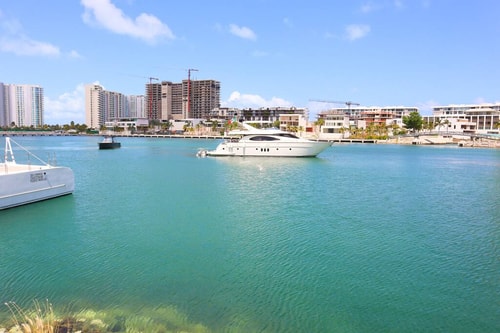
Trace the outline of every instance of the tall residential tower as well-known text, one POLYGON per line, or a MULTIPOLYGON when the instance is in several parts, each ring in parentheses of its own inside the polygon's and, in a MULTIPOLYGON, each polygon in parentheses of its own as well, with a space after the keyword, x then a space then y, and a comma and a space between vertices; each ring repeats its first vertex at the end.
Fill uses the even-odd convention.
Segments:
POLYGON ((0 83, 0 126, 12 126, 10 125, 39 128, 43 126, 44 102, 44 92, 43 88, 37 85, 30 85, 24 84, 20 85, 14 84, 4 84, 0 83))

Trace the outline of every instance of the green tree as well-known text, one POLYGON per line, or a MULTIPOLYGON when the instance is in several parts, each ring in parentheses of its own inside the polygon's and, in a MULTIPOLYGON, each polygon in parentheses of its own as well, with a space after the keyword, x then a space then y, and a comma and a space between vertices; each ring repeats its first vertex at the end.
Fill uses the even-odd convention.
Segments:
POLYGON ((161 125, 162 131, 167 131, 165 132, 170 133, 170 129, 173 125, 173 123, 169 120, 163 121, 161 125))
POLYGON ((314 123, 314 132, 316 133, 316 137, 320 131, 321 133, 321 127, 324 126, 325 122, 324 118, 318 118, 314 123))
POLYGON ((448 133, 450 122, 448 119, 444 119, 446 120, 443 120, 442 124, 445 126, 446 126, 446 132, 448 133))
POLYGON ((435 127, 437 127, 438 132, 438 136, 440 134, 440 130, 443 124, 443 122, 439 117, 435 122, 435 127))
POLYGON ((412 132, 417 132, 421 130, 423 125, 423 120, 419 113, 416 111, 412 112, 407 116, 403 116, 403 122, 407 129, 414 131, 412 132))
POLYGON ((200 132, 203 125, 201 124, 203 123, 197 123, 195 126, 197 134, 198 135, 200 135, 200 132))
POLYGON ((219 121, 216 120, 212 121, 212 126, 211 124, 212 132, 216 133, 218 128, 218 122, 219 121))

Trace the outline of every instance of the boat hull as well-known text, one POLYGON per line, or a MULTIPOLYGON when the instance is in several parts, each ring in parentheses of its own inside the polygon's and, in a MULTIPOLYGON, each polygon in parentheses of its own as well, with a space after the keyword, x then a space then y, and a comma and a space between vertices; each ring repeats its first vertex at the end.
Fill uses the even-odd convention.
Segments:
MULTIPOLYGON (((74 175, 72 169, 65 167, 36 166, 15 165, 15 170, 9 170, 9 166, 1 165, 4 169, 0 175, 0 210, 14 207, 62 196, 72 194, 74 190, 74 175)), ((10 169, 14 169, 13 165, 10 169)))
POLYGON ((106 142, 100 142, 99 145, 99 149, 116 149, 121 147, 121 143, 117 142, 110 142, 112 143, 106 142))
POLYGON ((214 150, 205 152, 207 156, 247 156, 270 157, 314 157, 332 145, 328 142, 311 141, 295 142, 291 144, 287 142, 274 142, 270 143, 252 142, 243 142, 223 142, 214 150))

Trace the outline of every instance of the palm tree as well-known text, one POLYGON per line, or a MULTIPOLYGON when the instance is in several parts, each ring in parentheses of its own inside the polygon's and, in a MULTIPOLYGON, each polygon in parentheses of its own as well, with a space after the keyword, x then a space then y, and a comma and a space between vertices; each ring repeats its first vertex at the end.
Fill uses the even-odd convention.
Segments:
POLYGON ((299 136, 303 136, 301 134, 304 130, 303 126, 298 126, 298 127, 299 136))
POLYGON ((346 131, 348 131, 348 129, 346 127, 342 126, 339 130, 342 135, 342 139, 346 138, 345 137, 345 135, 344 137, 346 131))
POLYGON ((387 137, 387 128, 384 123, 378 123, 375 128, 376 132, 378 135, 378 139, 386 139, 387 137))
POLYGON ((351 135, 349 136, 352 138, 356 138, 358 132, 358 128, 354 126, 350 126, 349 131, 351 135))
POLYGON ((213 133, 216 133, 217 131, 218 126, 218 122, 217 120, 213 120, 211 124, 211 129, 213 133))
POLYGON ((435 125, 438 129, 438 136, 440 133, 440 129, 443 123, 441 119, 437 118, 439 119, 435 121, 435 125))
POLYGON ((170 135, 170 129, 173 125, 173 124, 170 120, 166 120, 166 121, 162 123, 162 130, 166 130, 170 135))
POLYGON ((450 121, 447 119, 446 118, 443 122, 443 125, 447 126, 446 127, 446 132, 448 133, 450 121))
POLYGON ((189 121, 187 121, 183 126, 183 130, 184 132, 188 132, 190 130, 191 126, 191 122, 189 121))
POLYGON ((396 122, 392 122, 390 126, 391 132, 392 130, 392 135, 394 136, 399 134, 399 130, 400 128, 398 124, 396 122))
POLYGON ((316 136, 318 136, 318 132, 321 132, 321 128, 325 123, 325 122, 324 118, 318 118, 318 120, 314 122, 314 130, 316 134, 316 136))
POLYGON ((134 128, 134 125, 131 123, 129 123, 127 127, 127 128, 130 133, 134 133, 132 132, 134 128))

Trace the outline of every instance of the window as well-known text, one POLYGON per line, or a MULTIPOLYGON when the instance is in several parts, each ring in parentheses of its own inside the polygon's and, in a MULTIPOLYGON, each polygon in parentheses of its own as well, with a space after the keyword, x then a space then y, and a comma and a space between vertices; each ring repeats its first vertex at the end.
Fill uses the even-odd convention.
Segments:
POLYGON ((254 136, 249 139, 252 141, 275 141, 280 139, 274 137, 268 136, 260 135, 258 136, 254 136))

